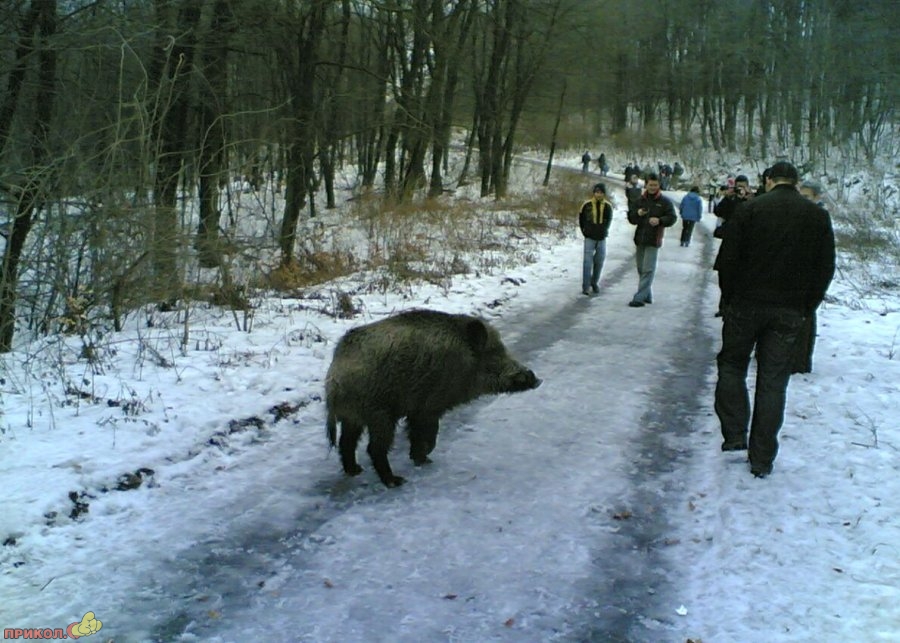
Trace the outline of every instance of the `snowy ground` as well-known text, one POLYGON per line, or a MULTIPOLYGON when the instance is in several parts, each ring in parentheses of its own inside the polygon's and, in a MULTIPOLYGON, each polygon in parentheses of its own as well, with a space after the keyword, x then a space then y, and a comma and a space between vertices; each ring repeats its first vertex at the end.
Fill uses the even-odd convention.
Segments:
POLYGON ((636 284, 630 227, 618 208, 600 296, 588 299, 579 294, 581 242, 574 230, 565 240, 538 238, 526 254, 537 261, 507 270, 455 279, 448 289, 426 284, 402 296, 365 293, 363 276, 342 282, 365 312, 347 321, 319 313, 328 299, 259 300, 251 332, 237 332, 230 311, 192 310, 187 351, 179 348, 184 326, 176 316, 131 319, 132 327, 107 339, 93 364, 83 359, 78 339, 54 337, 2 358, 0 571, 0 628, 65 628, 91 610, 101 622, 103 641, 627 641, 733 643, 752 641, 900 641, 900 427, 894 418, 900 395, 900 298, 897 293, 862 298, 845 281, 836 281, 820 314, 814 372, 792 380, 781 451, 770 478, 754 479, 741 455, 722 454, 712 401, 719 322, 713 315, 718 295, 709 270, 715 249, 710 215, 686 250, 671 229, 661 256, 653 307, 635 310, 625 306, 636 284), (383 489, 362 451, 363 475, 348 480, 325 442, 321 383, 336 341, 347 328, 416 306, 483 315, 499 328, 508 346, 545 381, 536 391, 480 401, 445 416, 432 466, 413 468, 401 436, 390 460, 406 486, 383 489))

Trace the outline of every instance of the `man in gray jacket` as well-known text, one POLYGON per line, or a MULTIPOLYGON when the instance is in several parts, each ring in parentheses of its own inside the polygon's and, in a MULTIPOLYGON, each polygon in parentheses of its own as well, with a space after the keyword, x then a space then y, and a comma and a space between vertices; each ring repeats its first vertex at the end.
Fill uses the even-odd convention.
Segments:
POLYGON ((748 450, 751 473, 764 478, 771 472, 778 449, 777 435, 783 423, 786 394, 797 340, 806 319, 823 300, 835 270, 835 243, 830 217, 825 210, 801 196, 797 190, 798 172, 791 163, 779 162, 770 168, 766 193, 743 205, 730 221, 717 258, 723 313, 722 347, 717 357, 718 379, 715 394, 715 410, 721 424, 724 451, 748 450), (757 361, 756 385, 752 416, 746 378, 754 347, 757 361))

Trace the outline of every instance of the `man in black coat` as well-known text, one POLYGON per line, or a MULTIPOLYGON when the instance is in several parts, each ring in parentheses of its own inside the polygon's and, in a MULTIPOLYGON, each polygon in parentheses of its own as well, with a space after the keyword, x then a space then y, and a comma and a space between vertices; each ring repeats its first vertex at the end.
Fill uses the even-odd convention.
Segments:
POLYGON ((744 204, 732 217, 718 256, 719 281, 722 294, 723 322, 722 347, 717 357, 718 379, 715 394, 715 410, 720 421, 723 438, 722 451, 747 450, 752 474, 760 478, 770 474, 778 449, 777 436, 783 422, 786 394, 796 342, 806 319, 823 300, 835 270, 835 242, 830 217, 825 210, 801 196, 797 190, 798 172, 789 162, 778 162, 770 168, 766 193, 744 204), (752 417, 746 379, 754 346, 757 360, 756 389, 752 417))
POLYGON ((714 210, 715 215, 720 219, 720 224, 714 232, 714 236, 721 239, 724 235, 725 225, 741 205, 742 205, 755 195, 750 191, 749 179, 744 175, 738 175, 735 179, 733 188, 728 186, 722 199, 715 205, 714 210))
POLYGON ((678 220, 672 202, 662 194, 658 175, 651 173, 646 178, 645 190, 637 201, 629 204, 628 222, 636 226, 634 237, 636 266, 639 277, 638 289, 628 305, 632 307, 642 307, 653 302, 652 287, 657 266, 659 249, 662 245, 665 228, 673 225, 678 220))

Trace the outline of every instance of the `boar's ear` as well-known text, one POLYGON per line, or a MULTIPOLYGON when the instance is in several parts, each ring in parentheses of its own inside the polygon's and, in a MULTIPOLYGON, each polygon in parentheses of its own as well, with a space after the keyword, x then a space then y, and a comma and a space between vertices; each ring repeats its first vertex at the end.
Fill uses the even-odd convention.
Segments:
POLYGON ((484 350, 488 340, 488 332, 486 327, 481 320, 475 319, 467 322, 465 329, 467 341, 478 354, 484 350))

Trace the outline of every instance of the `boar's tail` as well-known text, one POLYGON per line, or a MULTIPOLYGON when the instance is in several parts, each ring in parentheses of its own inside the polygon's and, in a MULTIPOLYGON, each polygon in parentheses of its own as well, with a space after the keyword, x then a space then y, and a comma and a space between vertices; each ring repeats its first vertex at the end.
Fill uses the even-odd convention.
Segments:
POLYGON ((327 435, 332 448, 336 447, 337 443, 337 435, 336 418, 333 412, 329 411, 328 413, 326 425, 327 435))

